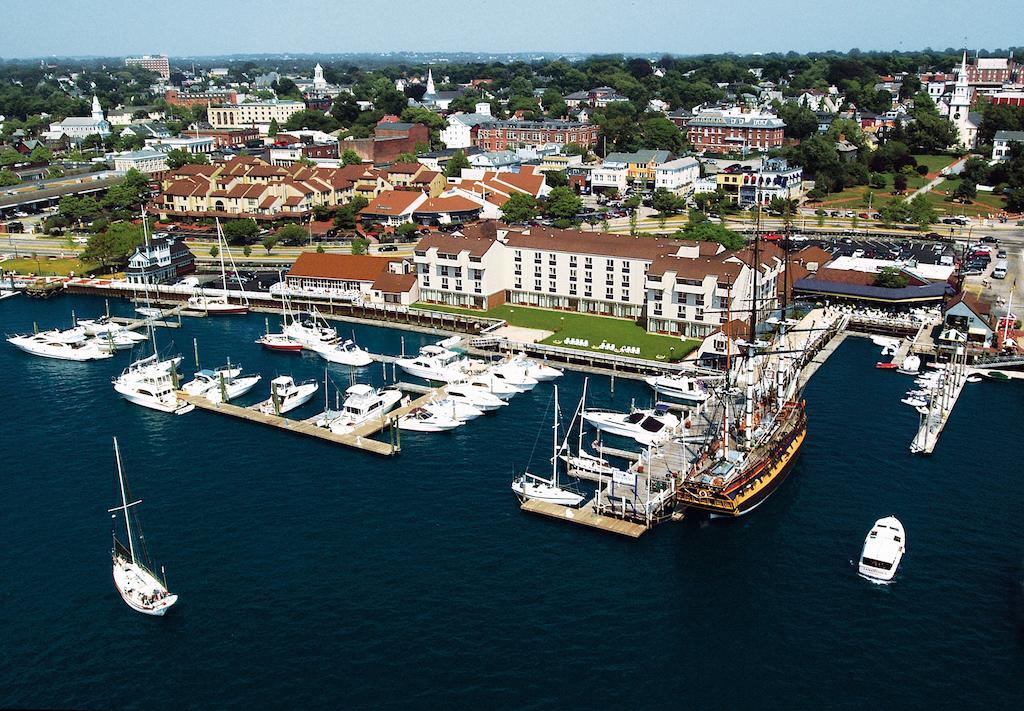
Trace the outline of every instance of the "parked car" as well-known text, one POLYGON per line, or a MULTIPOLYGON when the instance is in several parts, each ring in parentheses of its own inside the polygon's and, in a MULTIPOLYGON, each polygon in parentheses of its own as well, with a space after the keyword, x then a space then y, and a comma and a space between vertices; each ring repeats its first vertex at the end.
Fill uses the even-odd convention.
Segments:
POLYGON ((981 238, 981 242, 991 244, 998 244, 998 239, 991 235, 986 235, 981 238))
POLYGON ((396 252, 398 248, 396 244, 381 244, 378 249, 379 252, 396 252))

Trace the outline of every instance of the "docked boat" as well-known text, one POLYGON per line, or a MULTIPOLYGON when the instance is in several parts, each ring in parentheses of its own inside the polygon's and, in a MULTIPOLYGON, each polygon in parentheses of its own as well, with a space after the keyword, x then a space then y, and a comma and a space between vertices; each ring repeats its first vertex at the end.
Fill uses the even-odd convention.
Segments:
POLYGON ((521 392, 526 392, 533 389, 538 384, 537 380, 530 376, 528 372, 529 368, 514 360, 502 361, 488 368, 486 372, 496 379, 505 383, 521 392))
POLYGON ((413 358, 400 358, 396 360, 397 365, 404 371, 410 375, 431 381, 447 383, 456 382, 465 379, 473 367, 481 363, 470 359, 461 354, 438 345, 426 345, 421 348, 419 354, 413 358))
POLYGON ((303 344, 290 336, 282 333, 267 333, 254 341, 267 350, 282 352, 300 353, 303 349, 303 344))
POLYGON ((97 336, 91 339, 97 346, 111 352, 122 350, 129 350, 147 339, 145 335, 126 330, 116 331, 111 330, 102 335, 97 336))
POLYGON ((485 412, 492 411, 508 405, 507 401, 495 395, 485 388, 472 385, 463 382, 452 384, 446 387, 446 397, 465 403, 485 412))
POLYGON ((399 418, 398 425, 401 430, 424 432, 437 432, 450 431, 460 426, 464 423, 442 412, 425 406, 416 408, 399 418))
POLYGON ((109 333, 116 333, 131 334, 131 339, 139 343, 148 339, 145 334, 135 332, 122 325, 115 322, 108 316, 102 316, 95 319, 81 319, 77 321, 77 326, 82 328, 86 335, 96 337, 101 337, 105 336, 109 333))
POLYGON ((569 473, 577 476, 586 475, 608 477, 624 474, 623 470, 612 465, 605 459, 581 450, 576 454, 564 453, 562 457, 568 468, 569 473))
POLYGON ((504 401, 509 399, 515 395, 520 394, 522 390, 508 383, 505 379, 498 377, 493 372, 486 372, 474 375, 457 382, 474 391, 488 393, 504 401))
POLYGON ((903 360, 897 369, 901 374, 918 375, 920 371, 921 361, 920 357, 913 354, 908 354, 903 360))
POLYGON ((326 412, 322 418, 316 422, 317 426, 327 427, 336 434, 349 434, 359 426, 376 418, 380 418, 393 409, 402 399, 401 391, 393 389, 378 389, 366 384, 359 383, 351 386, 346 390, 346 398, 339 412, 326 412))
POLYGON ((44 331, 36 334, 11 336, 7 338, 8 342, 24 352, 35 356, 53 359, 83 362, 106 359, 112 357, 113 353, 108 349, 101 347, 96 341, 84 338, 71 340, 61 336, 61 332, 53 331, 44 331))
POLYGON ((664 374, 645 378, 645 382, 654 390, 657 397, 663 396, 692 405, 699 405, 708 399, 708 389, 699 378, 681 374, 664 374))
POLYGON ((338 338, 336 329, 331 327, 315 307, 311 307, 310 312, 302 312, 292 315, 283 329, 283 334, 290 337, 308 349, 313 350, 334 344, 338 338))
POLYGON ((345 365, 352 367, 365 367, 372 363, 373 359, 367 351, 357 345, 351 340, 345 340, 340 342, 315 346, 310 348, 327 362, 345 365))
MULTIPOLYGON (((142 548, 142 557, 136 549, 134 529, 139 530, 138 520, 133 525, 131 509, 141 503, 141 499, 129 503, 118 443, 114 437, 114 448, 117 473, 122 505, 110 509, 115 528, 112 537, 112 569, 115 586, 125 603, 131 608, 143 614, 154 616, 162 616, 176 603, 178 596, 169 592, 166 585, 166 577, 162 581, 151 569, 151 564, 144 559, 146 547, 142 548), (118 540, 116 528, 117 511, 123 514, 127 541, 127 547, 118 540)), ((138 535, 141 541, 141 531, 138 535)))
POLYGON ((927 408, 929 403, 927 398, 915 396, 908 396, 902 399, 901 398, 901 403, 916 408, 927 408))
POLYGON ((206 369, 195 372, 193 380, 182 386, 182 390, 190 394, 204 396, 213 403, 228 402, 249 392, 262 380, 260 374, 242 375, 242 367, 229 364, 212 370, 206 369))
POLYGON ((641 444, 649 446, 664 441, 680 426, 680 419, 668 410, 667 406, 659 403, 654 409, 635 409, 629 413, 623 413, 604 410, 587 410, 582 414, 585 420, 601 431, 633 439, 641 444))
POLYGON ((219 295, 210 295, 198 286, 196 293, 187 299, 187 309, 200 311, 210 316, 243 315, 248 313, 249 309, 248 299, 242 290, 240 303, 232 303, 228 297, 227 272, 225 262, 225 253, 232 262, 233 273, 238 274, 230 254, 218 217, 216 223, 217 245, 219 251, 223 293, 219 295))
POLYGON ((894 362, 876 362, 875 367, 879 369, 898 369, 899 365, 894 362))
POLYGON ((563 371, 557 368, 550 366, 545 363, 528 357, 525 354, 521 353, 512 356, 506 360, 509 365, 516 368, 521 368, 525 375, 539 382, 546 382, 554 380, 563 376, 563 371))
POLYGON ((271 415, 282 415, 303 405, 311 399, 319 389, 319 383, 314 379, 297 384, 291 376, 285 375, 274 378, 271 382, 271 397, 259 405, 258 409, 261 413, 271 415))
POLYGON ((3 288, 5 289, 0 289, 0 301, 8 299, 17 296, 20 292, 16 290, 3 288))
POLYGON ((886 583, 893 579, 906 549, 904 528, 899 520, 892 515, 878 520, 867 535, 858 564, 858 571, 860 575, 874 582, 886 583))
POLYGON ((553 447, 551 461, 552 470, 550 480, 526 471, 512 480, 511 489, 521 501, 534 500, 569 507, 577 507, 584 501, 584 497, 580 494, 560 486, 558 480, 558 468, 560 443, 558 435, 559 412, 557 384, 554 388, 553 400, 554 404, 553 447))
POLYGON ((195 405, 178 400, 175 390, 177 379, 176 365, 180 358, 161 360, 155 355, 133 362, 119 375, 113 379, 113 389, 129 402, 151 409, 166 413, 185 414, 192 411, 195 405))
POLYGON ((454 397, 446 396, 439 399, 432 400, 423 406, 427 411, 445 416, 460 422, 466 422, 477 418, 483 415, 484 411, 473 405, 454 397))

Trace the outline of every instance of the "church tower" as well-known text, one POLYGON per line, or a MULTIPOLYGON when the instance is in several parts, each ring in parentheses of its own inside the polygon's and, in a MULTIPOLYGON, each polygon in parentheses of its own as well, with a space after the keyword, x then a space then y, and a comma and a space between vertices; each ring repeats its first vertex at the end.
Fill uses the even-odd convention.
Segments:
POLYGON ((326 81, 323 72, 323 68, 318 62, 314 69, 314 74, 313 83, 314 87, 318 89, 322 88, 326 86, 326 81))
POLYGON ((976 128, 970 118, 971 91, 968 81, 966 50, 963 55, 950 103, 950 119, 957 129, 960 142, 963 146, 970 148, 974 145, 976 128))
POLYGON ((101 107, 97 96, 93 95, 91 116, 94 121, 99 122, 104 121, 105 119, 104 113, 101 107))
POLYGON ((428 68, 428 74, 425 95, 432 95, 436 94, 435 86, 434 81, 432 75, 432 70, 428 68))

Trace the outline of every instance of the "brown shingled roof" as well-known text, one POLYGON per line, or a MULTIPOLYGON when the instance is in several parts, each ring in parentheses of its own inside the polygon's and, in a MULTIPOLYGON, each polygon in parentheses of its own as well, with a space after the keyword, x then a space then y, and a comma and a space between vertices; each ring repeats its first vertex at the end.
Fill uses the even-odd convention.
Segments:
POLYGON ((371 288, 385 293, 393 294, 397 294, 409 292, 415 285, 417 281, 417 274, 397 274, 386 271, 378 275, 374 281, 371 288))
POLYGON ((387 269, 387 265, 396 259, 366 255, 353 255, 307 252, 302 252, 288 272, 288 276, 311 277, 356 281, 374 281, 387 269))

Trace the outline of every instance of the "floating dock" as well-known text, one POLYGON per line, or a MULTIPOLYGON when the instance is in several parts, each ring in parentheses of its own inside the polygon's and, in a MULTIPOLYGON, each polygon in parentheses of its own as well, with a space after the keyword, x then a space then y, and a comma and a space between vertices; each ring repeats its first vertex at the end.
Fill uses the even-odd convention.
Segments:
POLYGON ((633 538, 638 538, 648 530, 647 526, 622 519, 600 514, 593 507, 593 501, 580 508, 572 508, 556 504, 535 500, 527 500, 521 504, 521 510, 547 517, 579 524, 601 530, 627 536, 633 538))
POLYGON ((967 382, 968 368, 959 357, 955 356, 947 365, 945 376, 941 384, 932 390, 927 414, 921 414, 918 430, 909 448, 913 454, 932 454, 940 436, 967 382))

